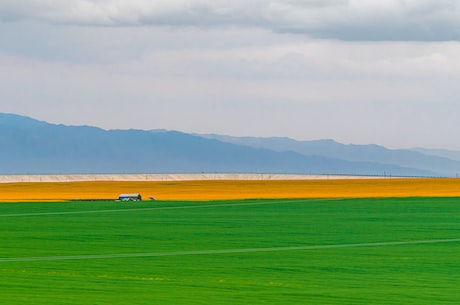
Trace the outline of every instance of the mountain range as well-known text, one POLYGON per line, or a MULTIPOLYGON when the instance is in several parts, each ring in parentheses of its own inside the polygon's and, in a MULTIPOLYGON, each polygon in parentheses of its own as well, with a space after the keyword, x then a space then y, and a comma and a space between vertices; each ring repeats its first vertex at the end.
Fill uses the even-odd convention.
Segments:
POLYGON ((412 150, 393 150, 377 145, 345 145, 332 140, 298 141, 288 138, 264 138, 190 134, 176 131, 158 130, 105 130, 100 128, 87 126, 70 126, 49 123, 20 115, 0 113, 0 174, 132 173, 264 173, 309 174, 366 175, 411 176, 456 176, 460 171, 460 159, 455 159, 456 152, 427 150, 420 148, 412 150))

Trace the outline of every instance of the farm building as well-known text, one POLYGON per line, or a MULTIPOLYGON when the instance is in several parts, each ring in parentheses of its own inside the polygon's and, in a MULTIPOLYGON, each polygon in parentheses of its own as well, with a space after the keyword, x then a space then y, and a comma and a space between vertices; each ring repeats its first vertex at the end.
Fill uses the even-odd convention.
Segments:
POLYGON ((118 200, 121 201, 141 201, 142 199, 141 195, 138 193, 134 193, 136 194, 120 194, 118 200))

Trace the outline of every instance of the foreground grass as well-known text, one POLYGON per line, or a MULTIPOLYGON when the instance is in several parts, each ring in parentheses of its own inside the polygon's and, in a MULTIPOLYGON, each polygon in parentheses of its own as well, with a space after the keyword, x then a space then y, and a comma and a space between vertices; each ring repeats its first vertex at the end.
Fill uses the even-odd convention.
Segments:
POLYGON ((0 304, 283 304, 460 304, 460 242, 377 246, 281 251, 193 254, 186 252, 234 249, 251 249, 316 245, 328 245, 460 238, 460 198, 403 198, 395 199, 298 200, 254 200, 238 201, 127 203, 111 202, 27 203, 0 204, 0 304), (108 258, 109 254, 159 253, 174 252, 169 256, 157 256, 108 258), (58 260, 56 256, 106 255, 105 258, 58 260), (24 258, 23 261, 9 261, 4 258, 24 258), (42 261, 33 261, 31 257, 44 257, 42 261))

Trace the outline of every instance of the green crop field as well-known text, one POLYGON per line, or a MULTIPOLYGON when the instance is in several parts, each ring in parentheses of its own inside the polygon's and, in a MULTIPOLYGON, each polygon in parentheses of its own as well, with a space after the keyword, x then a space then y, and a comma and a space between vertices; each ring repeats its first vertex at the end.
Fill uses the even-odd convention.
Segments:
POLYGON ((460 198, 388 198, 384 199, 305 200, 266 200, 187 202, 132 202, 0 203, 0 305, 26 304, 281 304, 460 304, 460 198))

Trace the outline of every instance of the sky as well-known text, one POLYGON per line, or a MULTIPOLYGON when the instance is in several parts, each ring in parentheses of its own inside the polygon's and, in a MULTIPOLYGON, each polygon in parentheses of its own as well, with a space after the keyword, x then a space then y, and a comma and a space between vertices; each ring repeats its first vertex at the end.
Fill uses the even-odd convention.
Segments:
POLYGON ((272 136, 289 137, 300 140, 331 139, 348 144, 379 144, 391 148, 421 147, 460 150, 459 116, 460 110, 460 0, 152 0, 0 0, 0 112, 20 114, 54 123, 70 125, 89 125, 109 129, 167 129, 195 133, 213 133, 237 136, 272 136))

